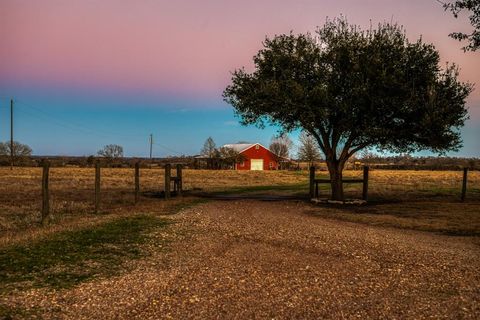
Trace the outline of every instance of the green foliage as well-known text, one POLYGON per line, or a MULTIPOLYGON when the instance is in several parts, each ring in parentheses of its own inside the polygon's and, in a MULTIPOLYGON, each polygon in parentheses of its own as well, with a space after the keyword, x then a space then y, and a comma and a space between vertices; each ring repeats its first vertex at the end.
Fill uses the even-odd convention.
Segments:
POLYGON ((373 145, 393 151, 412 151, 424 149, 435 151, 451 150, 460 147, 460 134, 453 129, 462 126, 467 115, 465 100, 471 90, 471 85, 459 82, 457 68, 453 65, 441 70, 439 66, 439 54, 432 45, 425 44, 420 40, 411 44, 402 29, 394 25, 382 24, 375 30, 362 31, 358 26, 350 26, 344 19, 326 22, 324 27, 317 31, 317 38, 310 35, 282 35, 265 40, 264 47, 254 58, 256 70, 250 74, 241 69, 234 72, 232 82, 224 92, 225 100, 232 105, 244 124, 256 124, 262 127, 268 121, 282 126, 288 130, 302 127, 318 140, 323 151, 342 142, 347 146, 354 149, 373 145))
POLYGON ((49 287, 60 288, 69 287, 98 276, 108 276, 120 272, 124 260, 140 258, 143 254, 137 245, 146 242, 148 232, 157 227, 166 227, 167 221, 152 216, 142 215, 117 220, 94 227, 75 231, 67 231, 33 243, 12 246, 0 249, 0 282, 4 288, 12 286, 33 287, 49 287))
POLYGON ((456 1, 447 3, 443 3, 444 9, 452 12, 455 18, 457 18, 461 11, 468 11, 470 14, 469 18, 470 22, 474 29, 471 33, 457 32, 452 32, 449 36, 460 41, 467 40, 469 44, 462 49, 465 51, 475 51, 480 48, 480 0, 458 0, 456 1))
POLYGON ((287 131, 302 128, 315 138, 325 156, 332 179, 337 185, 334 198, 342 198, 341 183, 341 172, 345 163, 353 154, 367 147, 373 147, 394 152, 411 152, 419 150, 430 150, 437 153, 457 149, 462 145, 459 129, 467 118, 466 99, 472 89, 472 85, 458 81, 458 70, 454 64, 442 69, 439 65, 440 60, 438 52, 433 45, 423 43, 421 39, 411 43, 398 25, 380 24, 377 29, 361 30, 358 26, 350 25, 344 18, 326 22, 315 34, 281 35, 265 40, 264 47, 254 58, 255 72, 247 73, 243 68, 233 73, 232 82, 224 91, 224 99, 233 106, 244 125, 253 124, 263 128, 267 123, 279 125, 287 131))

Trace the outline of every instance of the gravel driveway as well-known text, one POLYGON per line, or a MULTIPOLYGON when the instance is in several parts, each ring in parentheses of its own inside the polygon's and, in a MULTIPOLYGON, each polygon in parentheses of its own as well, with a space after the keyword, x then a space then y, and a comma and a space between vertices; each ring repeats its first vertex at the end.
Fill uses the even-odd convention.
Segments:
POLYGON ((83 284, 71 290, 55 292, 31 291, 11 298, 20 303, 45 309, 46 317, 82 319, 151 319, 166 318, 229 319, 233 318, 250 319, 386 318, 435 318, 480 319, 480 247, 470 238, 452 237, 395 229, 389 229, 324 219, 311 213, 323 210, 300 202, 264 202, 243 200, 210 202, 186 210, 172 217, 175 223, 170 229, 177 230, 169 252, 156 254, 136 264, 134 271, 115 277, 83 284))

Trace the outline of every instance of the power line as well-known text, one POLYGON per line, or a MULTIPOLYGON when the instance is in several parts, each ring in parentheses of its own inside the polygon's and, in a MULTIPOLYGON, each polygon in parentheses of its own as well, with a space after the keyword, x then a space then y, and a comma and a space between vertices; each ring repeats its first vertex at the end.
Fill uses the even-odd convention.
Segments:
MULTIPOLYGON (((17 109, 18 111, 18 104, 36 112, 35 116, 40 116, 50 122, 62 127, 73 131, 96 136, 101 136, 107 138, 112 138, 126 140, 134 140, 139 141, 144 139, 144 136, 138 135, 126 135, 107 131, 103 130, 90 128, 81 124, 71 121, 66 121, 55 116, 48 112, 47 112, 40 108, 33 106, 22 101, 16 99, 17 109)), ((157 146, 165 150, 173 153, 177 155, 183 155, 183 153, 177 151, 167 146, 157 143, 153 142, 153 134, 150 134, 150 157, 152 159, 153 145, 157 146)), ((27 110, 23 109, 24 113, 27 110)))
MULTIPOLYGON (((119 137, 125 139, 129 139, 133 136, 126 137, 128 136, 122 136, 122 134, 114 133, 98 129, 93 129, 77 123, 71 121, 67 121, 60 119, 53 115, 41 109, 25 103, 21 101, 19 103, 24 106, 28 108, 38 112, 49 118, 53 120, 58 124, 63 124, 64 127, 69 126, 75 130, 81 130, 85 133, 98 135, 97 134, 103 135, 105 137, 110 137, 114 136, 118 138, 119 137)), ((137 136, 138 138, 141 136, 137 136)))
MULTIPOLYGON (((65 128, 75 132, 80 132, 84 134, 94 135, 98 135, 99 134, 92 131, 70 125, 68 122, 64 122, 52 117, 46 116, 45 114, 39 113, 34 113, 26 112, 26 114, 29 114, 34 116, 35 117, 39 117, 50 122, 51 123, 57 125, 57 126, 65 128)), ((25 112, 25 110, 22 111, 25 112)))
POLYGON ((55 116, 45 111, 40 108, 27 104, 23 102, 20 102, 23 106, 28 108, 33 111, 37 112, 39 114, 45 119, 65 128, 69 129, 73 131, 78 131, 87 134, 97 136, 101 136, 106 138, 110 138, 126 140, 132 140, 139 141, 144 139, 142 135, 126 135, 119 133, 111 132, 95 128, 91 128, 75 122, 71 121, 66 121, 55 116))
POLYGON ((181 153, 170 148, 166 146, 156 143, 153 144, 157 146, 158 146, 166 150, 174 153, 178 155, 183 155, 183 153, 181 153))

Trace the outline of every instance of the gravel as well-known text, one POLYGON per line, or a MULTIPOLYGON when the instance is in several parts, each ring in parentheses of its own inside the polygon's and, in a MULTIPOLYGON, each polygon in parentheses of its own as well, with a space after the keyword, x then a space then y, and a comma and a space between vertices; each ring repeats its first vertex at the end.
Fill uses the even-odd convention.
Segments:
POLYGON ((213 201, 185 210, 171 218, 175 224, 157 236, 171 240, 168 252, 159 250, 152 244, 153 255, 141 261, 132 262, 134 269, 119 276, 87 282, 69 290, 54 291, 41 289, 13 293, 0 302, 38 312, 41 318, 90 319, 241 319, 330 318, 334 319, 371 318, 412 319, 441 318, 480 319, 480 248, 473 238, 452 237, 397 229, 390 229, 326 219, 310 214, 323 208, 300 202, 266 202, 242 200, 238 201, 213 201))

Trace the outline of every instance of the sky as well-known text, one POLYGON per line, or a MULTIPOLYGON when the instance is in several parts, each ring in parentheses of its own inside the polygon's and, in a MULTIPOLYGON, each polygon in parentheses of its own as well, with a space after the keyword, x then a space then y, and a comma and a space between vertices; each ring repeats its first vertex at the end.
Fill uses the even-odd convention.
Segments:
MULTIPOLYGON (((468 102, 470 118, 462 130, 464 147, 452 156, 480 157, 480 53, 463 53, 462 44, 448 37, 449 32, 471 30, 468 20, 464 15, 456 19, 435 0, 206 0, 199 1, 189 0, 0 0, 0 141, 9 140, 9 100, 14 98, 14 139, 30 145, 36 155, 91 155, 107 144, 122 144, 126 156, 147 156, 149 152, 148 135, 154 134, 154 157, 198 154, 205 140, 211 136, 218 145, 240 141, 259 142, 267 146, 278 128, 260 128, 240 126, 232 108, 222 100, 221 94, 230 81, 232 71, 238 68, 252 69, 252 58, 262 46, 262 41, 277 34, 313 32, 329 18, 346 16, 349 22, 367 28, 380 22, 397 22, 405 27, 409 39, 414 40, 421 36, 425 42, 432 43, 441 52, 442 64, 455 62, 460 68, 460 80, 478 84, 468 102)), ((295 142, 299 133, 292 133, 295 142)))

